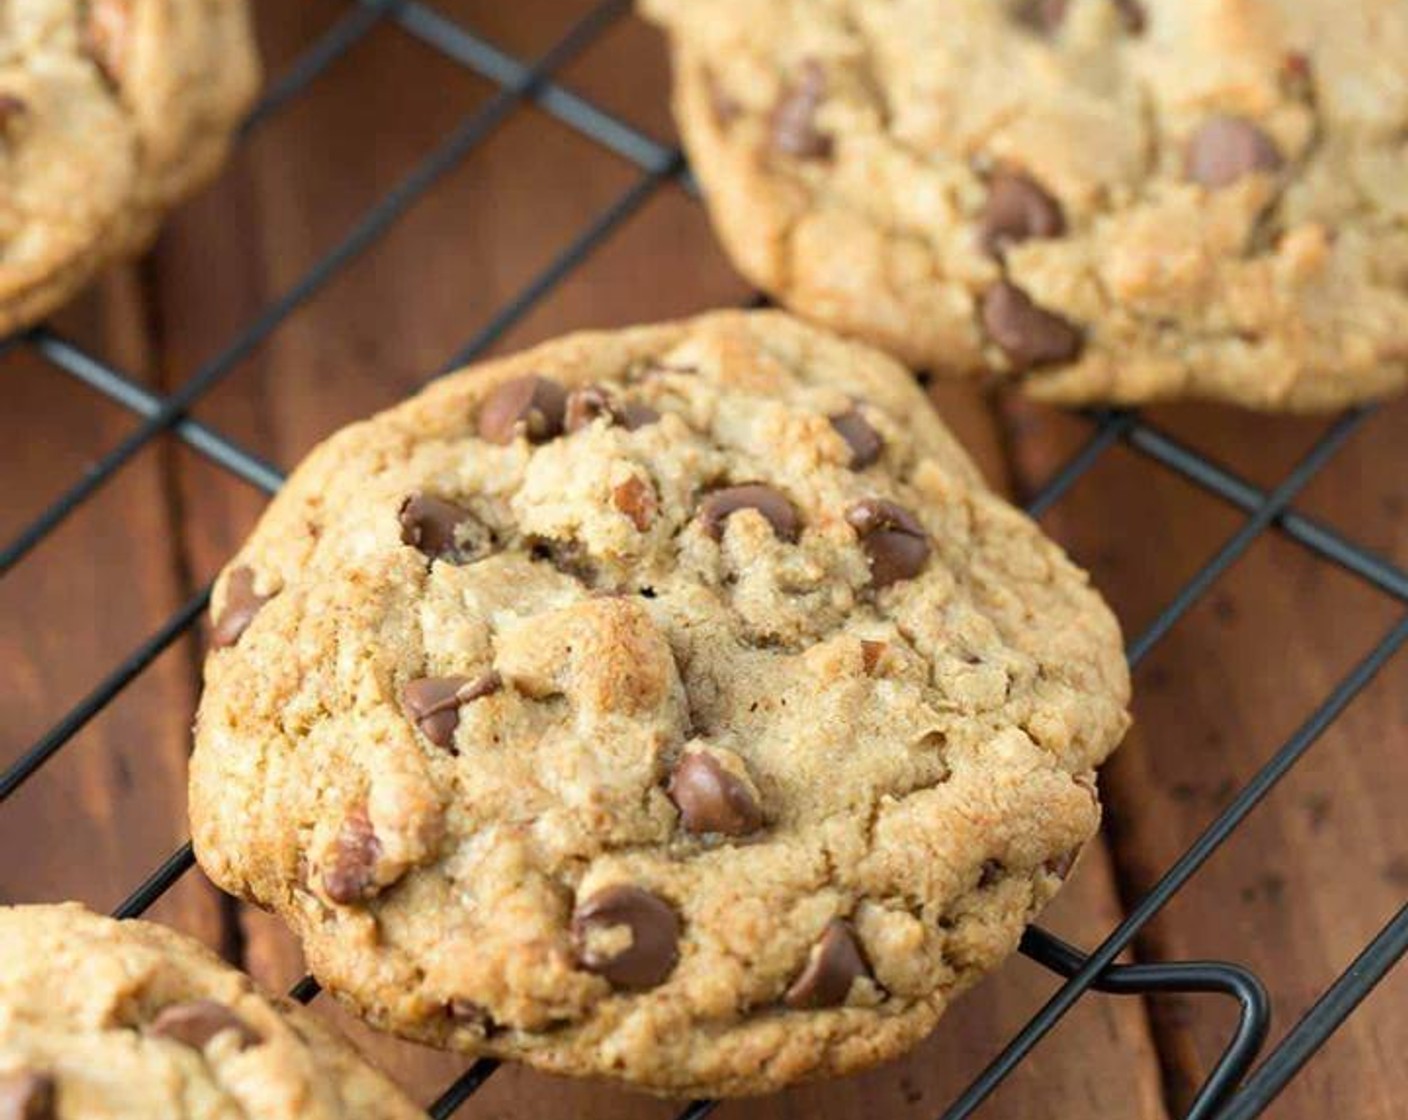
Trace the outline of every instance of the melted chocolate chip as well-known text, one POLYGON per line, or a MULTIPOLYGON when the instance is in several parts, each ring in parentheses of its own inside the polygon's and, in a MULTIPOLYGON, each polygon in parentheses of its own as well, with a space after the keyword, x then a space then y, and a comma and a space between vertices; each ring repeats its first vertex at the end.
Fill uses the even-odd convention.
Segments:
POLYGON ((626 516, 641 533, 647 531, 653 522, 657 506, 655 496, 650 486, 634 474, 612 489, 612 502, 616 509, 626 516))
POLYGON ((459 721, 459 710, 462 705, 492 694, 502 688, 502 681, 498 673, 492 671, 473 679, 460 676, 437 678, 421 678, 407 683, 402 692, 402 703, 424 735, 436 746, 450 749, 459 721))
POLYGON ((522 433, 531 443, 542 443, 562 434, 564 423, 566 394, 557 382, 535 375, 528 375, 505 382, 495 389, 481 407, 478 419, 478 434, 486 441, 503 445, 509 444, 522 433))
POLYGON ((1213 117, 1202 125, 1189 142, 1186 154, 1185 172, 1188 179, 1211 189, 1227 187, 1249 174, 1275 171, 1283 167, 1284 159, 1270 137, 1256 125, 1244 118, 1229 116, 1213 117))
POLYGON ((88 0, 87 17, 82 30, 82 43, 84 51, 93 61, 109 84, 115 87, 120 84, 124 75, 130 39, 130 0, 88 0))
POLYGON ((345 818, 335 843, 331 861, 323 872, 323 887, 328 897, 336 903, 347 905, 367 900, 375 893, 375 868, 381 853, 381 844, 364 809, 353 811, 345 818))
POLYGON ((565 431, 575 433, 600 418, 606 418, 609 423, 619 425, 633 431, 658 421, 661 415, 649 406, 632 401, 618 402, 604 387, 593 385, 573 391, 567 398, 565 414, 565 431))
MULTIPOLYGON (((1018 20, 1045 34, 1054 33, 1063 23, 1069 8, 1070 0, 1028 0, 1018 8, 1018 20)), ((1142 34, 1147 25, 1147 17, 1140 0, 1112 0, 1129 34, 1142 34)))
POLYGON ((699 516, 705 532, 716 541, 722 539, 725 523, 733 514, 745 509, 755 510, 767 520, 777 538, 789 542, 795 542, 800 532, 800 522, 795 510, 786 497, 774 488, 762 483, 748 483, 714 491, 707 496, 701 505, 699 516))
POLYGON ((596 419, 606 417, 610 422, 615 420, 615 409, 613 400, 606 390, 600 386, 592 385, 574 391, 567 396, 565 412, 565 430, 569 433, 574 433, 588 426, 596 419))
POLYGON ((826 94, 826 75, 820 63, 813 59, 805 61, 796 81, 784 91, 773 110, 771 120, 771 138, 773 149, 799 159, 825 159, 830 157, 834 146, 831 138, 817 129, 814 118, 826 94))
POLYGON ((226 1006, 213 1000, 199 999, 165 1006, 156 1016, 147 1031, 150 1035, 171 1040, 196 1050, 203 1050, 213 1038, 225 1031, 237 1031, 241 1050, 258 1044, 262 1039, 226 1006))
POLYGON ((261 596, 254 589, 255 574, 250 567, 240 566, 230 571, 226 581, 224 609, 215 624, 211 636, 212 645, 216 648, 228 648, 236 643, 261 609, 274 596, 261 596))
POLYGON ((56 1082, 51 1075, 25 1070, 0 1074, 0 1120, 55 1120, 57 1115, 56 1100, 56 1082))
POLYGON ((833 919, 812 951, 804 968, 784 995, 784 1004, 793 1009, 814 1009, 835 1007, 845 1003, 856 980, 871 975, 849 923, 839 919, 833 919))
POLYGON ((862 470, 874 464, 880 457, 884 446, 882 438, 866 419, 858 408, 853 407, 847 412, 831 417, 830 421, 834 429, 844 439, 851 449, 851 469, 862 470))
POLYGON ((879 590, 900 581, 911 579, 923 569, 929 557, 931 548, 926 531, 914 515, 899 505, 882 499, 863 499, 848 511, 847 520, 858 533, 870 560, 872 586, 879 590))
POLYGON ((1011 246, 1035 238, 1059 237, 1067 230, 1061 205, 1033 179, 1019 172, 1002 171, 995 174, 990 181, 988 198, 981 221, 980 236, 983 247, 992 256, 999 257, 1011 246))
POLYGON ((1038 306, 1019 287, 1002 280, 984 294, 981 310, 982 320, 988 334, 1019 372, 1072 360, 1078 356, 1084 343, 1081 332, 1067 320, 1038 306))
POLYGON ((398 513, 403 543, 416 548, 431 559, 459 558, 462 554, 456 539, 456 528, 471 520, 471 514, 464 508, 448 501, 417 491, 405 498, 398 513))
POLYGON ((726 769, 713 755, 701 751, 684 755, 673 770, 668 787, 669 796, 679 809, 684 828, 691 833, 716 833, 732 836, 741 836, 757 831, 763 824, 761 811, 755 798, 745 783, 726 769))
POLYGON ((464 1026, 480 1029, 486 1034, 491 1033, 495 1025, 487 1010, 475 1002, 461 998, 453 998, 446 1004, 446 1012, 453 1021, 464 1026))
POLYGON ((631 884, 603 888, 578 905, 572 919, 572 932, 578 961, 582 968, 602 976, 616 987, 640 990, 657 986, 669 976, 678 961, 679 919, 673 908, 658 896, 631 884), (602 947, 594 942, 622 926, 629 931, 630 941, 623 947, 602 947))

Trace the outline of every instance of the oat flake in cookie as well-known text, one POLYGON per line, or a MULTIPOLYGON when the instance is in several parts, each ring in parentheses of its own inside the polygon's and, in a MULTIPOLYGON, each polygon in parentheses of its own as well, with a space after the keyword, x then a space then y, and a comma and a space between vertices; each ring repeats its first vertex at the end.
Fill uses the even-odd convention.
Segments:
POLYGON ((235 128, 253 99, 259 75, 246 0, 8 0, 0 5, 0 334, 32 324, 81 289, 106 263, 142 251, 155 234, 162 213, 211 178, 226 157, 235 128))
POLYGON ((190 795, 197 858, 218 884, 280 913, 300 937, 315 975, 374 1024, 438 1046, 519 1059, 548 1071, 609 1077, 671 1094, 744 1094, 875 1064, 925 1036, 953 996, 1010 953, 1100 820, 1092 773, 1125 731, 1128 682, 1117 624, 1079 570, 1027 519, 990 492, 906 372, 886 357, 775 313, 728 312, 664 326, 574 336, 446 378, 412 401, 331 437, 298 469, 215 588, 222 643, 208 657, 190 795))
POLYGON ((357 1120, 423 1120, 424 1115, 389 1080, 366 1064, 349 1045, 303 1008, 266 997, 244 976, 194 940, 162 927, 139 921, 120 922, 69 905, 0 907, 0 1116, 7 1120, 357 1120))
POLYGON ((1408 373, 1408 2, 1384 0, 638 0, 642 11, 665 27, 674 51, 676 116, 717 229, 739 270, 783 304, 833 328, 884 346, 917 368, 958 376, 997 372, 1039 397, 1073 404, 1203 396, 1263 409, 1325 409, 1401 391, 1408 373))

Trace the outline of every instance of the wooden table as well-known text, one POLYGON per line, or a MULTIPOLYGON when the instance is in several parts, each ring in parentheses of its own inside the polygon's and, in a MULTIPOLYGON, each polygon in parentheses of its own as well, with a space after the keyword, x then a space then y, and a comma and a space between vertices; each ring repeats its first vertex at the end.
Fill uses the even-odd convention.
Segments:
MULTIPOLYGON (((531 105, 513 110, 355 261, 288 315, 194 409, 195 416, 285 470, 340 424, 396 401, 443 364, 641 174, 531 105)), ((255 128, 220 183, 181 209, 148 259, 114 272, 56 322, 61 331, 160 393, 175 389, 353 228, 367 208, 470 114, 490 104, 496 88, 382 21, 313 85, 255 128)), ((1263 535, 1138 667, 1135 731, 1104 776, 1108 826, 1045 923, 1078 945, 1095 945, 1347 670, 1401 617, 1404 606, 1274 531, 1263 535)), ((1226 958, 1248 964, 1271 988, 1278 1036, 1408 896, 1408 657, 1398 657, 1136 943, 1138 959, 1226 958)), ((9 680, 0 693, 0 761, 10 762, 215 573, 257 518, 266 498, 170 436, 147 447, 0 583, 0 647, 9 680)), ((183 783, 201 648, 193 637, 173 644, 0 811, 0 889, 6 902, 75 898, 107 910, 185 836, 183 783)), ((1219 1000, 1088 997, 1005 1085, 982 1114, 1018 1118, 1174 1117, 1224 1045, 1232 1016, 1219 1000)), ((1139 634, 1245 517, 1144 456, 1117 446, 1043 519, 1108 594, 1130 635, 1139 634)), ((494 343, 502 352, 578 327, 623 325, 747 301, 750 293, 721 257, 698 204, 674 181, 653 192, 569 278, 494 343)), ((983 985, 909 1058, 866 1076, 722 1108, 725 1118, 933 1117, 1056 986, 1051 975, 1020 959, 983 985)), ((22 347, 2 360, 0 535, 7 540, 137 425, 137 419, 22 347)), ((1278 1118, 1402 1118, 1408 1081, 1408 969, 1388 979, 1270 1112, 1278 1118)), ((1295 504, 1345 536, 1408 566, 1408 402, 1380 409, 1295 504)), ((936 388, 934 399, 997 485, 1028 496, 1091 432, 1088 420, 963 385, 936 388)), ((1259 417, 1223 407, 1152 409, 1147 419, 1259 487, 1273 487, 1330 421, 1259 417)), ((627 18, 560 74, 562 83, 658 139, 671 142, 661 42, 639 22, 627 18)), ((297 952, 271 919, 223 898, 193 872, 155 908, 154 916, 195 933, 278 988, 301 974, 297 952)), ((463 1113, 473 1117, 671 1117, 667 1104, 505 1069, 463 1113)), ((588 0, 446 0, 434 9, 476 28, 522 59, 536 57, 591 5, 588 0)), ((262 0, 257 13, 270 74, 277 77, 349 7, 338 0, 262 0)), ((420 1099, 431 1099, 464 1063, 355 1031, 420 1099)))

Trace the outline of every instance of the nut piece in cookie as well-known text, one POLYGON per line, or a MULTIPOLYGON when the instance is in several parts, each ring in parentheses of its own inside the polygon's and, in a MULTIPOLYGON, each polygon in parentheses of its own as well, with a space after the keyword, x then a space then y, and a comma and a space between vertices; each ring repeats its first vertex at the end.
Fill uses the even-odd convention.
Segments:
POLYGON ((572 917, 572 933, 578 961, 584 969, 599 974, 614 986, 629 989, 648 989, 664 983, 677 964, 680 921, 674 909, 656 895, 633 885, 618 885, 599 890, 578 905, 572 917))

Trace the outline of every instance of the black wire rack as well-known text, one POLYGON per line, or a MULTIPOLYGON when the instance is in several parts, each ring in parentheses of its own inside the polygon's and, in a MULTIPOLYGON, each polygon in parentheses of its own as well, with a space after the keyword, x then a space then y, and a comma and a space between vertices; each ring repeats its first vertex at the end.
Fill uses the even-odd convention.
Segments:
MULTIPOLYGON (((340 241, 169 395, 154 393, 121 369, 44 325, 0 342, 0 353, 26 346, 59 370, 140 417, 138 426, 0 549, 0 577, 8 572, 147 446, 169 433, 246 483, 271 495, 283 482, 282 472, 187 413, 314 295, 379 239, 411 206, 527 102, 634 166, 634 180, 446 362, 442 373, 479 356, 576 269, 665 184, 673 181, 698 194, 680 151, 654 140, 555 80, 556 74, 596 42, 629 8, 628 0, 604 0, 585 14, 552 47, 531 63, 515 56, 421 0, 349 0, 348 7, 269 88, 243 127, 247 134, 301 95, 372 30, 387 23, 496 86, 494 94, 460 122, 344 234, 340 241)), ((1187 1120, 1242 1120, 1259 1115, 1408 950, 1408 904, 1392 918, 1269 1053, 1261 1055, 1270 1025, 1269 1000, 1260 979, 1244 968, 1221 960, 1119 965, 1116 958, 1296 764, 1377 673, 1408 643, 1407 611, 1365 654, 1099 945, 1082 952, 1035 925, 1026 931, 1020 950, 1066 980, 943 1113, 940 1120, 968 1118, 1068 1011, 1090 991, 1136 996, 1162 992, 1213 994, 1236 1001, 1240 1014, 1231 1038, 1186 1113, 1187 1120)), ((1091 430, 1085 442, 1026 505, 1033 517, 1049 510, 1115 446, 1129 447, 1245 516, 1240 526, 1126 648, 1130 665, 1136 666, 1262 534, 1274 531, 1402 604, 1408 604, 1408 572, 1291 506, 1297 497, 1354 435, 1374 409, 1361 407, 1341 415, 1273 489, 1264 489, 1185 445, 1132 410, 1087 412, 1091 430)), ((173 614, 0 775, 0 803, 9 798, 172 644, 193 627, 209 604, 208 585, 173 614)), ((123 918, 141 915, 194 865, 190 843, 170 855, 114 912, 123 918)), ((453 1115, 496 1071, 495 1059, 475 1061, 428 1109, 436 1119, 453 1115)), ((683 1107, 677 1120, 697 1120, 713 1111, 717 1102, 700 1100, 683 1107)), ((306 976, 291 993, 306 1002, 318 994, 317 982, 306 976)))

